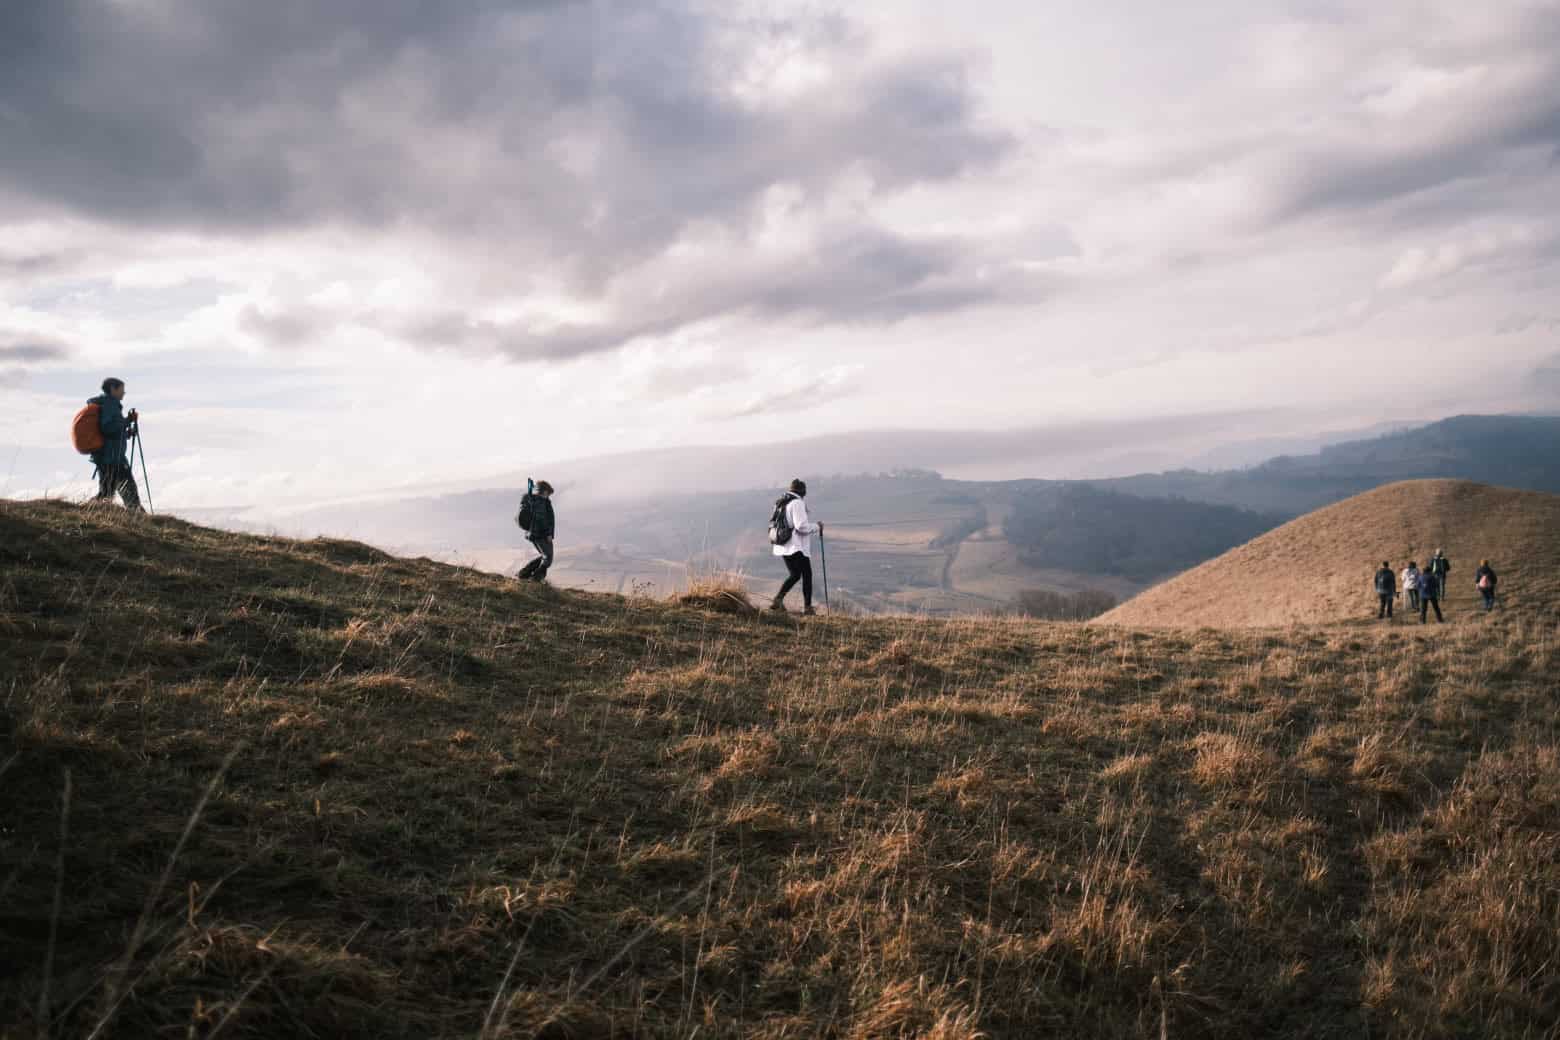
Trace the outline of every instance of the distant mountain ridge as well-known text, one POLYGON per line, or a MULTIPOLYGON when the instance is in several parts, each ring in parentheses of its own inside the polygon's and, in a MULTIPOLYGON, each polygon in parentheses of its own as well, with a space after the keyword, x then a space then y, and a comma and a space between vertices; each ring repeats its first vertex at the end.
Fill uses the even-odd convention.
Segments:
POLYGON ((1560 417, 1461 415, 1375 438, 1343 442, 1304 456, 1280 456, 1248 469, 1209 473, 1186 470, 1094 481, 1099 486, 1145 497, 1178 497, 1294 516, 1395 481, 1419 479, 1461 479, 1537 491, 1560 492, 1560 417))

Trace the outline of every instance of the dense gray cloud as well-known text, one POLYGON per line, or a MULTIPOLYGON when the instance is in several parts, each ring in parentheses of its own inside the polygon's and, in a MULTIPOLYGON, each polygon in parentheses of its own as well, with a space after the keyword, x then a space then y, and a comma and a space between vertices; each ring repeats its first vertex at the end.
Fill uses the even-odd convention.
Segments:
MULTIPOLYGON (((539 266, 577 292, 593 294, 660 255, 692 227, 718 225, 738 236, 753 234, 764 193, 787 184, 811 207, 846 175, 867 178, 872 192, 952 178, 1008 155, 1012 140, 982 125, 957 55, 867 62, 852 27, 833 19, 745 24, 663 3, 591 4, 516 0, 453 4, 399 0, 351 0, 335 3, 168 0, 160 3, 102 4, 84 0, 18 0, 0 8, 0 214, 61 211, 125 225, 248 233, 347 224, 372 229, 411 227, 463 238, 471 255, 501 256, 514 281, 539 266), (732 87, 772 39, 790 40, 845 78, 831 87, 743 96, 732 87)), ((606 326, 494 337, 482 324, 449 328, 454 346, 491 341, 522 356, 574 356, 684 325, 732 305, 690 301, 687 313, 668 308, 606 326)), ((950 266, 948 242, 935 256, 917 257, 909 245, 886 242, 832 263, 875 266, 854 276, 879 283, 866 317, 961 305, 971 291, 927 286, 932 269, 950 266)), ((294 339, 317 321, 254 313, 247 322, 263 339, 294 339)), ((780 288, 752 305, 760 311, 833 310, 780 288)))
POLYGON ((50 339, 19 333, 10 333, 0 329, 0 363, 34 363, 48 361, 63 360, 70 354, 64 345, 50 339))

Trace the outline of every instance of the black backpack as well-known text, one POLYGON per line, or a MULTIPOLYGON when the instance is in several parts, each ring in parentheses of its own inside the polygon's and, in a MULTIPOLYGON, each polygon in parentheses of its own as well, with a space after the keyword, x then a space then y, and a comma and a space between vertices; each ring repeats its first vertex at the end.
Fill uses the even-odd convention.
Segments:
POLYGON ((794 532, 787 515, 787 507, 791 498, 789 494, 777 500, 769 522, 769 540, 772 545, 784 545, 792 539, 794 532))
POLYGON ((533 501, 533 494, 527 493, 522 499, 516 519, 516 523, 520 529, 529 533, 534 516, 533 501))

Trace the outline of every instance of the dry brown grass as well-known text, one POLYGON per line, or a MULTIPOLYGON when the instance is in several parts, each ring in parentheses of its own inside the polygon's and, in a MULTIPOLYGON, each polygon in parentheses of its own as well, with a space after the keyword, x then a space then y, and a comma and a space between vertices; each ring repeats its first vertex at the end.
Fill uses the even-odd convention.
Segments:
MULTIPOLYGON (((1249 628, 1374 619, 1378 606, 1372 578, 1384 559, 1398 575, 1410 559, 1423 564, 1437 548, 1444 548, 1454 567, 1441 608, 1456 623, 1480 622, 1484 617, 1473 575, 1481 559, 1488 557, 1500 577, 1499 609, 1553 621, 1560 618, 1560 496, 1449 480, 1425 480, 1394 483, 1311 513, 1148 590, 1096 619, 1095 623, 1133 626, 1249 628)), ((1417 614, 1409 616, 1406 600, 1398 599, 1393 627, 1419 623, 1417 614)))
POLYGON ((130 1036, 836 1037, 1547 1036, 1560 1015, 1560 632, 1553 620, 1508 615, 1431 632, 1358 626, 1261 633, 1156 633, 1027 622, 816 619, 805 625, 609 596, 564 593, 342 544, 256 539, 56 504, 0 504, 0 791, 0 1034, 130 1036))
POLYGON ((718 611, 724 613, 752 615, 758 613, 758 608, 752 603, 741 575, 733 573, 715 573, 690 576, 688 588, 675 597, 675 601, 681 605, 718 611))

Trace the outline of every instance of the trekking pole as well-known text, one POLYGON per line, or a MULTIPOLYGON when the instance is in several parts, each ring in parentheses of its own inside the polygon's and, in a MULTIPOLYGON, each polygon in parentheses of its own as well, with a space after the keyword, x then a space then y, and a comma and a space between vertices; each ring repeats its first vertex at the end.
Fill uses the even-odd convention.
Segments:
MULTIPOLYGON (((147 509, 148 513, 154 512, 152 502, 152 495, 147 474, 144 445, 139 427, 138 419, 135 428, 134 448, 139 454, 143 476, 142 485, 145 491, 147 509)), ((132 478, 134 466, 132 458, 130 467, 132 478)))
POLYGON ((822 575, 823 591, 826 609, 830 608, 828 585, 826 551, 826 541, 823 533, 820 529, 819 535, 820 555, 820 559, 822 570, 822 575))

